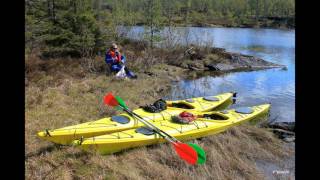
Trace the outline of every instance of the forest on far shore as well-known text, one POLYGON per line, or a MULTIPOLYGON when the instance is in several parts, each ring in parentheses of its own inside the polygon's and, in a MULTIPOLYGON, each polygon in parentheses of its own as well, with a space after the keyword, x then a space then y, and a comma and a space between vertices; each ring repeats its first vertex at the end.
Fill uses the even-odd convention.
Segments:
POLYGON ((87 57, 102 51, 106 48, 107 42, 119 40, 120 36, 117 28, 120 26, 129 26, 140 25, 146 27, 145 35, 143 40, 147 41, 152 48, 153 42, 162 41, 158 35, 160 30, 167 26, 171 27, 180 26, 212 26, 237 27, 271 27, 276 28, 281 27, 290 28, 294 28, 295 6, 295 0, 26 0, 26 6, 25 17, 26 23, 25 34, 26 54, 31 53, 36 49, 47 57, 68 56, 87 57))

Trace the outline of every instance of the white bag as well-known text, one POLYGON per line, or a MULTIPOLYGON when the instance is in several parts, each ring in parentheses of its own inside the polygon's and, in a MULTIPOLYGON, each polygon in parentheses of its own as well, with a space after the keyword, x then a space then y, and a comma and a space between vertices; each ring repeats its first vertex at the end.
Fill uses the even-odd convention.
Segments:
POLYGON ((126 73, 124 69, 125 68, 124 64, 118 73, 117 71, 116 77, 119 78, 125 78, 126 77, 126 73))

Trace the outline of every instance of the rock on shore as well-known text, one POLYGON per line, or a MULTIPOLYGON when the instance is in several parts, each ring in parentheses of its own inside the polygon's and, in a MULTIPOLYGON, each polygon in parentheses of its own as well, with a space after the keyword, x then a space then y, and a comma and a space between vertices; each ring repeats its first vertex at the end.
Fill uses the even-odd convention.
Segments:
POLYGON ((265 124, 264 127, 269 129, 281 139, 286 142, 295 142, 295 122, 276 122, 272 123, 265 124))
POLYGON ((185 51, 184 56, 179 59, 175 61, 171 61, 171 64, 187 69, 198 71, 220 71, 225 72, 229 71, 246 70, 254 70, 272 68, 284 68, 285 66, 269 62, 260 58, 248 55, 244 55, 239 53, 235 53, 227 52, 222 48, 214 48, 203 50, 198 49, 193 47, 191 47, 185 51))

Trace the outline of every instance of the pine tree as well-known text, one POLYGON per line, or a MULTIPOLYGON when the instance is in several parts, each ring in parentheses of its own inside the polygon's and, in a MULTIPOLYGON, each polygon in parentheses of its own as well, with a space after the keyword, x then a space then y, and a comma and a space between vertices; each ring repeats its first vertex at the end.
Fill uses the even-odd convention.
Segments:
POLYGON ((38 44, 41 44, 42 51, 44 56, 76 56, 81 57, 86 56, 90 56, 98 50, 98 47, 102 45, 101 41, 101 37, 103 34, 100 30, 97 19, 97 11, 94 11, 93 7, 94 3, 90 0, 48 0, 45 1, 41 0, 29 0, 26 4, 27 9, 26 12, 26 43, 29 45, 34 39, 38 39, 38 44))
POLYGON ((160 41, 161 39, 159 34, 161 29, 163 28, 163 19, 161 15, 161 5, 159 1, 160 0, 145 0, 144 2, 145 8, 144 12, 144 16, 146 20, 146 24, 145 29, 146 29, 145 34, 145 39, 147 39, 150 43, 151 50, 154 46, 154 43, 160 41))

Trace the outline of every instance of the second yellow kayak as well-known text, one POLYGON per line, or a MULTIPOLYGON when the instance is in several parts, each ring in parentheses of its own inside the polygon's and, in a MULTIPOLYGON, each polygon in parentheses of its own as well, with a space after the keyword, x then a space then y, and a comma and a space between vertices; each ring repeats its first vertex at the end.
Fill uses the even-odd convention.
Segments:
MULTIPOLYGON (((182 124, 169 121, 160 121, 152 124, 174 137, 180 140, 188 140, 206 136, 218 133, 224 131, 229 128, 240 124, 241 123, 248 121, 267 113, 270 108, 270 104, 265 104, 251 107, 234 109, 217 112, 199 113, 200 118, 197 119, 190 124, 182 124)), ((139 127, 141 128, 132 129, 100 136, 97 136, 74 141, 73 144, 87 151, 93 150, 97 151, 101 154, 111 154, 126 149, 165 142, 165 140, 148 128, 144 127, 139 127)))

